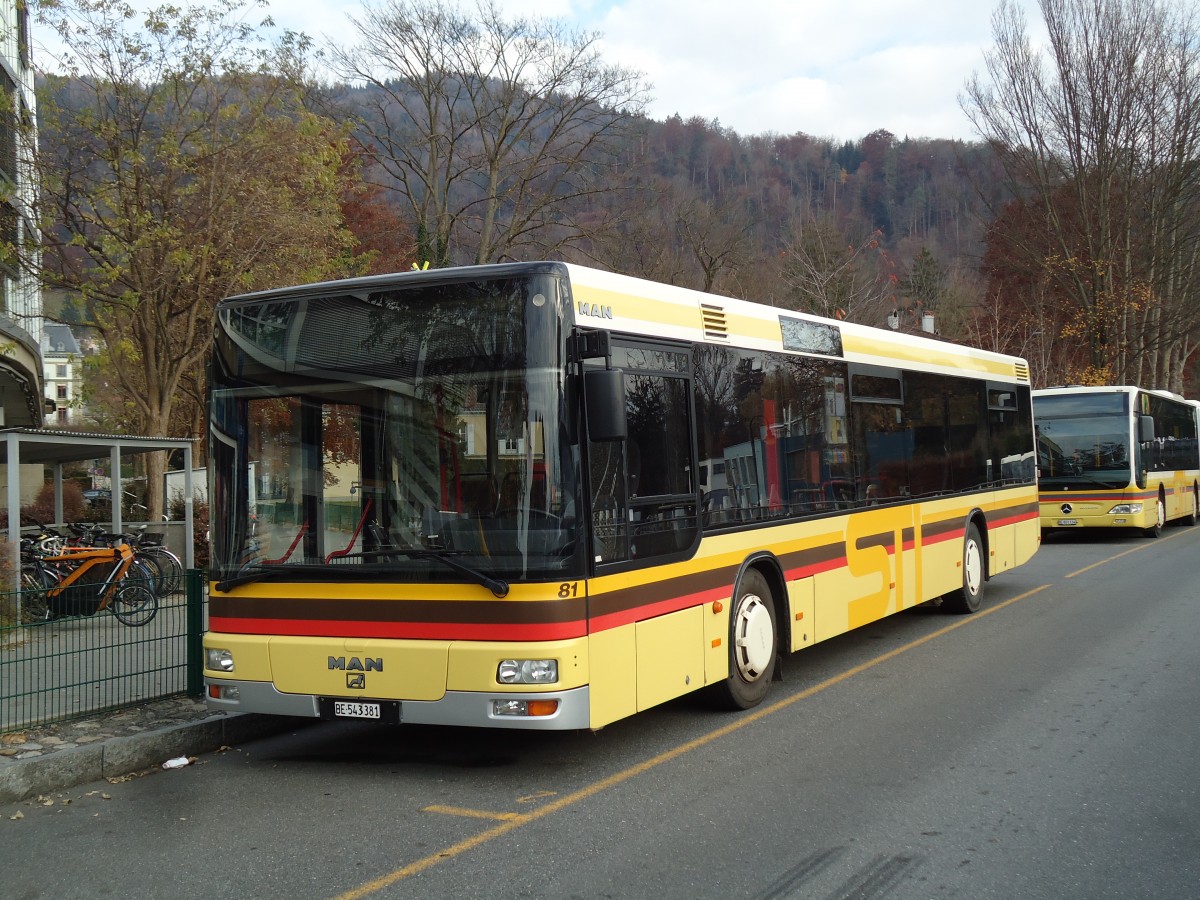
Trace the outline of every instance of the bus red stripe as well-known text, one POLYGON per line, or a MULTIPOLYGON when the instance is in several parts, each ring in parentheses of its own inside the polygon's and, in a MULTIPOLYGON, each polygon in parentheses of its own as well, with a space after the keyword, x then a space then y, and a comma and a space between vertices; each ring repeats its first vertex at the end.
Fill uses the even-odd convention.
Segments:
POLYGON ((345 620, 269 619, 240 618, 226 619, 214 617, 210 621, 210 631, 246 634, 324 637, 338 638, 343 637, 401 639, 497 641, 539 641, 562 640, 586 636, 586 625, 583 621, 536 624, 477 624, 422 622, 393 622, 345 620))

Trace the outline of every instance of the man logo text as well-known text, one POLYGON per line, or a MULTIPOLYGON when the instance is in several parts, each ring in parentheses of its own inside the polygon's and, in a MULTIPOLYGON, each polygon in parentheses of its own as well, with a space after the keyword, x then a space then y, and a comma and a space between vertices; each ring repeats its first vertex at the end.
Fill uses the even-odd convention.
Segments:
POLYGON ((361 659, 357 657, 337 657, 329 656, 328 661, 328 670, 334 670, 367 672, 372 671, 383 672, 383 658, 369 658, 361 659))

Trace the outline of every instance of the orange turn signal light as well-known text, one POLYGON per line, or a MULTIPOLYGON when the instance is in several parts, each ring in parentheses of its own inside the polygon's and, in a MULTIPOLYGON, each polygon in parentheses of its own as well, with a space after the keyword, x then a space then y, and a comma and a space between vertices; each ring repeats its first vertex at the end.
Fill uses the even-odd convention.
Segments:
POLYGON ((539 700, 529 700, 527 704, 527 711, 529 716, 545 716, 552 715, 557 712, 559 701, 555 699, 543 699, 539 700))

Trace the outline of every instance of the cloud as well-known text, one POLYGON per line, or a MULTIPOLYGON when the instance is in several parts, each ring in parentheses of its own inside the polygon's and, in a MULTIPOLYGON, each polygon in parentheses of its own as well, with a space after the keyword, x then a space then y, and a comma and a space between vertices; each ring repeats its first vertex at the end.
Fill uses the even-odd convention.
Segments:
MULTIPOLYGON (((983 53, 991 44, 991 5, 949 0, 861 0, 847 5, 821 0, 579 0, 495 0, 505 14, 560 19, 580 30, 599 32, 605 61, 642 71, 653 86, 649 115, 660 120, 674 114, 716 120, 744 135, 799 132, 842 140, 856 140, 881 127, 899 136, 975 139, 957 99, 972 72, 983 69, 983 53)), ((358 36, 348 16, 362 14, 358 0, 276 0, 269 11, 279 26, 344 46, 354 43, 358 36)), ((1019 0, 1032 26, 1041 23, 1035 0, 1019 0)))
POLYGON ((990 11, 985 5, 946 0, 926 3, 869 2, 844 5, 808 0, 747 0, 731 5, 725 0, 625 0, 611 4, 598 23, 607 59, 644 70, 655 85, 650 114, 658 119, 674 113, 713 119, 744 134, 795 131, 855 140, 880 127, 901 135, 970 138, 969 124, 958 108, 957 95, 973 70, 982 66, 983 50, 990 42, 990 11))

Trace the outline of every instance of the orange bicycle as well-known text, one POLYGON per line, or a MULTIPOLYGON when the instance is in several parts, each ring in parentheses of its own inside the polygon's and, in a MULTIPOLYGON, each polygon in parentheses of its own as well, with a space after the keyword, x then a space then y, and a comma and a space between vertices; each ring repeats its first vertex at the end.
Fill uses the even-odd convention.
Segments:
POLYGON ((121 535, 109 535, 109 545, 79 546, 66 546, 54 552, 36 557, 35 565, 41 570, 40 580, 45 586, 45 600, 49 613, 54 616, 93 615, 107 608, 121 622, 130 626, 141 626, 151 622, 158 610, 158 597, 153 589, 154 577, 135 556, 133 548, 121 535))

